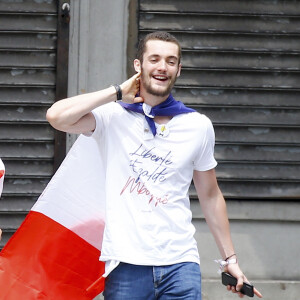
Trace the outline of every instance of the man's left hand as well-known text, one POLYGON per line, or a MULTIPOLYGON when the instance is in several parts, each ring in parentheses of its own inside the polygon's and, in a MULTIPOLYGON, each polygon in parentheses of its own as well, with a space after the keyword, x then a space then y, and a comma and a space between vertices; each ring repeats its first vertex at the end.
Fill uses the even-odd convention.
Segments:
MULTIPOLYGON (((240 292, 238 291, 240 291, 242 287, 244 282, 250 284, 250 283, 239 267, 238 263, 234 264, 229 264, 225 269, 225 271, 229 273, 236 278, 237 278, 237 284, 236 286, 232 286, 228 285, 227 288, 228 291, 232 291, 233 293, 237 293, 240 298, 243 298, 245 295, 240 292)), ((262 294, 255 288, 254 289, 254 293, 258 298, 262 298, 262 294)))

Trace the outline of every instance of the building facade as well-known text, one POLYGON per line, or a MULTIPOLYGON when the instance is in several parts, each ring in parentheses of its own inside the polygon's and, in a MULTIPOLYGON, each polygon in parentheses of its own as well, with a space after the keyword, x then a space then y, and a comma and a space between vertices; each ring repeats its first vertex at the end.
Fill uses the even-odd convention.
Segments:
MULTIPOLYGON (((53 174, 56 160, 72 145, 77 136, 69 135, 58 138, 45 119, 46 110, 57 97, 57 91, 65 78, 59 79, 58 56, 67 58, 68 96, 97 90, 123 81, 133 73, 132 64, 138 39, 153 30, 166 30, 175 35, 183 46, 183 69, 172 94, 178 99, 209 117, 214 124, 216 135, 215 155, 218 162, 217 177, 227 203, 233 239, 242 269, 264 295, 264 299, 297 299, 300 286, 300 270, 296 262, 300 247, 299 231, 300 213, 300 88, 300 1, 268 1, 176 0, 123 0, 107 1, 89 0, 49 1, 0 1, 0 59, 0 154, 6 165, 7 173, 3 195, 0 204, 0 225, 4 230, 3 245, 18 226, 53 174), (69 45, 68 57, 63 51, 59 54, 58 50, 61 43, 58 24, 64 13, 61 6, 66 3, 70 4, 69 45)), ((232 299, 233 295, 227 293, 221 284, 214 259, 219 258, 218 252, 200 209, 193 184, 190 191, 193 217, 200 254, 203 280, 203 299, 232 299)))

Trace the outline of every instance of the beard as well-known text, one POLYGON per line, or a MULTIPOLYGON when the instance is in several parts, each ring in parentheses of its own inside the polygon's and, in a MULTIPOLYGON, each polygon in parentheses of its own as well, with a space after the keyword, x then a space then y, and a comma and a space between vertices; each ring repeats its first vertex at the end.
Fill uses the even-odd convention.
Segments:
POLYGON ((145 79, 145 76, 142 70, 141 76, 141 80, 144 88, 146 92, 154 96, 161 97, 165 97, 169 95, 176 81, 177 77, 177 76, 173 77, 175 78, 167 79, 170 80, 169 84, 164 88, 160 87, 162 88, 155 87, 152 85, 150 79, 149 81, 145 79))

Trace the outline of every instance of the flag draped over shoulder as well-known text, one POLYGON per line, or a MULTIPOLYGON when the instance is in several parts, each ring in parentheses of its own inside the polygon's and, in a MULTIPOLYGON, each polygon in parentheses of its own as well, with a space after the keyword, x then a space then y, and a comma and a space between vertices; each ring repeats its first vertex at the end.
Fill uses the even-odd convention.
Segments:
POLYGON ((105 180, 102 156, 95 140, 81 135, 71 149, 62 164, 17 231, 8 242, 0 254, 0 300, 9 300, 24 299, 29 300, 42 299, 64 300, 68 299, 85 300, 92 299, 104 289, 104 280, 101 276, 104 272, 104 263, 99 261, 105 218, 105 180))

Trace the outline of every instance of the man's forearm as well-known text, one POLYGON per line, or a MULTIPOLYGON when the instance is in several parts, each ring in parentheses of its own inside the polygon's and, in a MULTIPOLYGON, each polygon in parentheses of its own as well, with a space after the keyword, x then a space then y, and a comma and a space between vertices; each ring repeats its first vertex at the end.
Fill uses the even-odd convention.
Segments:
POLYGON ((202 205, 201 205, 208 225, 215 239, 216 243, 223 258, 224 259, 235 253, 232 241, 230 232, 230 228, 227 213, 226 204, 222 195, 221 191, 218 191, 212 198, 206 201, 203 201, 202 205))
POLYGON ((79 120, 90 112, 97 107, 102 105, 116 100, 116 91, 114 87, 110 87, 96 92, 75 96, 55 102, 48 110, 47 113, 47 119, 52 126, 57 129, 68 132, 79 120))
MULTIPOLYGON (((111 87, 95 92, 72 97, 61 100, 53 104, 47 111, 47 119, 53 127, 59 130, 72 133, 81 133, 95 130, 95 120, 90 112, 97 107, 108 103, 117 100, 117 91, 115 87, 111 86, 111 87)), ((137 73, 121 84, 121 85, 118 89, 119 98, 122 93, 122 100, 129 103, 140 102, 144 100, 140 97, 135 97, 139 89, 139 83, 140 73, 137 73)))

